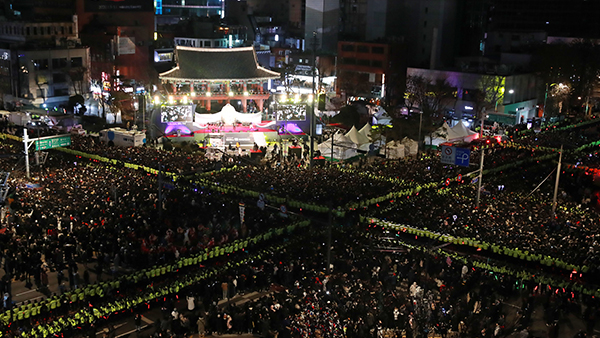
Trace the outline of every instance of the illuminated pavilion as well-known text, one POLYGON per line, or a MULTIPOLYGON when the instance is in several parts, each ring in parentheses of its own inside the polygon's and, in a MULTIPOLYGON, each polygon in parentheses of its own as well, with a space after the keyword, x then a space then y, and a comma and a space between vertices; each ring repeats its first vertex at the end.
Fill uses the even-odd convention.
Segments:
POLYGON ((266 69, 258 65, 256 54, 253 47, 231 48, 201 48, 181 46, 177 46, 175 51, 176 67, 159 75, 162 84, 174 101, 170 104, 178 104, 191 102, 211 110, 211 101, 217 101, 223 105, 237 100, 241 101, 242 111, 246 113, 249 101, 255 102, 258 111, 263 111, 264 102, 269 98, 270 93, 264 89, 266 81, 279 78, 281 74, 266 69))

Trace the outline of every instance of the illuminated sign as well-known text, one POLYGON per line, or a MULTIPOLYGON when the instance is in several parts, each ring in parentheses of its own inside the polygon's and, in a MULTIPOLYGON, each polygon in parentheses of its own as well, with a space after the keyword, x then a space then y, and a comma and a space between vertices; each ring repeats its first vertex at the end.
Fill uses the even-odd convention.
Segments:
POLYGON ((154 12, 154 5, 153 1, 143 0, 85 0, 84 8, 86 12, 106 12, 123 11, 146 12, 154 12))

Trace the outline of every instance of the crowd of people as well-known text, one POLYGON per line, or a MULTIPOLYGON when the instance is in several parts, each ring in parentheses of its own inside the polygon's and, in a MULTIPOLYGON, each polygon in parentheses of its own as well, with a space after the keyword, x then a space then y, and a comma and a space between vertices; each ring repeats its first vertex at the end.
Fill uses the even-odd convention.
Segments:
POLYGON ((170 151, 166 151, 150 147, 123 147, 115 146, 111 147, 103 144, 93 137, 89 137, 76 135, 71 135, 72 140, 71 149, 118 160, 124 162, 157 169, 162 166, 163 170, 179 174, 193 172, 200 172, 210 170, 216 167, 216 163, 205 157, 199 152, 189 154, 184 152, 170 151))
MULTIPOLYGON (((526 330, 530 315, 534 285, 525 285, 521 319, 509 323, 501 302, 515 293, 513 277, 497 276, 414 251, 394 250, 385 254, 372 248, 378 237, 366 242, 360 231, 340 234, 335 245, 334 273, 323 274, 324 250, 322 245, 301 245, 231 271, 186 290, 188 309, 184 314, 174 309, 173 299, 164 302, 164 320, 158 327, 160 332, 181 334, 196 330, 221 333, 252 332, 265 336, 298 337, 360 337, 381 335, 421 337, 434 330, 444 336, 451 330, 466 336, 496 337, 511 330, 526 330), (218 306, 219 294, 228 299, 237 292, 266 290, 273 285, 281 286, 276 292, 243 306, 218 306)), ((2 307, 10 309, 11 278, 29 281, 44 289, 50 271, 60 271, 58 284, 73 289, 89 282, 90 271, 101 277, 104 271, 116 274, 123 268, 137 270, 166 262, 290 223, 290 219, 248 207, 241 221, 238 197, 214 192, 185 180, 158 187, 158 178, 140 170, 117 168, 53 151, 45 165, 35 170, 35 186, 18 171, 10 177, 9 213, 3 213, 0 252, 6 277, 0 281, 0 292, 10 295, 2 307), (77 263, 92 263, 94 270, 80 272, 77 263)), ((597 212, 580 201, 582 182, 590 182, 583 176, 564 177, 556 215, 552 213, 550 184, 538 186, 552 171, 554 164, 540 163, 535 159, 546 152, 498 146, 486 152, 485 165, 488 169, 500 168, 510 162, 521 162, 515 168, 485 176, 480 208, 474 208, 475 186, 468 178, 457 184, 455 177, 470 170, 440 163, 438 155, 432 153, 413 159, 380 162, 362 161, 352 166, 330 166, 307 169, 291 164, 272 168, 253 165, 212 174, 211 181, 298 200, 338 207, 418 185, 453 178, 452 183, 352 212, 349 218, 360 212, 396 222, 461 237, 466 237, 563 259, 574 264, 589 266, 596 273, 599 266, 597 212)), ((157 162, 173 173, 216 169, 216 163, 199 155, 165 151, 146 147, 108 147, 90 138, 73 136, 72 149, 157 169, 157 162)), ((573 131, 526 136, 522 144, 541 144, 550 148, 555 140, 580 145, 598 138, 591 126, 582 137, 573 131)), ((545 303, 565 306, 565 297, 538 293, 545 303)), ((14 154, 17 144, 10 141, 0 143, 0 154, 14 154)), ((13 168, 18 160, 11 157, 1 157, 2 168, 13 168)), ((479 155, 474 151, 472 163, 479 155)))
POLYGON ((588 330, 593 329, 597 301, 591 299, 573 299, 569 293, 557 292, 507 276, 490 274, 486 271, 473 268, 469 264, 415 250, 391 249, 382 245, 383 239, 376 234, 366 237, 358 227, 356 232, 347 230, 337 236, 334 245, 333 273, 324 274, 324 247, 318 246, 294 245, 281 252, 275 252, 269 257, 229 271, 218 278, 189 288, 184 305, 178 308, 173 298, 167 298, 162 306, 163 318, 156 326, 155 336, 183 336, 194 331, 203 334, 252 333, 265 337, 299 338, 310 337, 389 337, 427 337, 433 334, 444 337, 504 337, 515 332, 525 337, 531 333, 532 316, 537 306, 543 309, 542 321, 548 324, 547 337, 558 338, 562 319, 573 313, 585 319, 588 330), (262 297, 244 303, 231 299, 235 293, 255 292, 262 297))
MULTIPOLYGON (((6 278, 0 285, 1 293, 10 292, 10 278, 30 281, 42 289, 49 282, 43 278, 51 271, 59 271, 63 277, 57 284, 65 283, 64 289, 73 289, 89 281, 89 272, 101 277, 103 273, 118 274, 119 269, 140 269, 163 263, 241 238, 260 233, 289 221, 275 218, 250 207, 241 222, 238 203, 222 195, 194 186, 175 189, 174 183, 158 192, 157 178, 135 170, 123 168, 118 170, 107 166, 95 165, 81 159, 54 153, 43 168, 34 172, 39 183, 32 186, 22 173, 9 176, 9 185, 14 188, 7 199, 11 212, 3 213, 0 251, 6 278), (92 271, 78 271, 77 263, 94 263, 92 271)), ((5 305, 9 309, 12 305, 9 300, 5 305)))

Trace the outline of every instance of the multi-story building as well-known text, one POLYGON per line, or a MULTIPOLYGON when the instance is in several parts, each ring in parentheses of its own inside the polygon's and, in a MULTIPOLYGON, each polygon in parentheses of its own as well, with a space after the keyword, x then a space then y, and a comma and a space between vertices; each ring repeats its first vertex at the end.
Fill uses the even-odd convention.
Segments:
POLYGON ((151 1, 143 0, 129 0, 125 2, 118 2, 106 0, 91 1, 77 0, 76 11, 79 19, 78 27, 82 44, 90 46, 91 62, 91 75, 93 80, 99 82, 107 75, 110 79, 111 87, 126 82, 133 82, 145 84, 156 83, 158 79, 158 74, 152 66, 153 55, 152 50, 152 44, 154 40, 155 22, 154 8, 151 1))
POLYGON ((398 43, 375 43, 342 41, 338 43, 337 82, 337 92, 348 99, 353 97, 371 100, 383 100, 392 105, 404 92, 406 80, 406 68, 403 53, 404 47, 398 43))
POLYGON ((468 117, 473 118, 480 118, 477 111, 478 101, 478 91, 482 90, 482 83, 493 83, 497 86, 492 89, 500 100, 495 108, 486 110, 487 118, 492 121, 496 121, 511 124, 519 123, 538 116, 538 95, 543 83, 535 74, 506 74, 466 72, 435 70, 420 68, 407 68, 407 76, 421 76, 433 83, 438 80, 446 81, 456 90, 457 100, 450 106, 446 107, 446 111, 453 111, 458 118, 468 117), (495 77, 494 81, 486 81, 491 77, 495 77))
POLYGON ((203 17, 220 16, 222 19, 225 15, 225 0, 154 0, 156 16, 171 16, 184 18, 191 17, 203 17))
POLYGON ((71 48, 65 47, 58 47, 50 49, 17 50, 18 57, 16 66, 18 70, 17 87, 18 97, 30 100, 33 105, 49 108, 67 103, 70 96, 78 94, 82 95, 88 93, 90 80, 89 75, 90 63, 89 48, 80 46, 71 48))
POLYGON ((11 94, 21 102, 41 106, 45 105, 49 108, 67 103, 70 95, 89 93, 89 72, 90 66, 89 49, 81 45, 78 35, 77 16, 72 16, 70 21, 53 22, 49 21, 35 21, 17 20, 0 22, 0 42, 8 48, 2 50, 0 72, 2 94, 11 94))
POLYGON ((339 26, 339 13, 340 9, 339 0, 306 0, 305 11, 305 23, 304 38, 306 42, 306 49, 312 49, 314 45, 317 50, 327 53, 335 53, 337 49, 339 26))

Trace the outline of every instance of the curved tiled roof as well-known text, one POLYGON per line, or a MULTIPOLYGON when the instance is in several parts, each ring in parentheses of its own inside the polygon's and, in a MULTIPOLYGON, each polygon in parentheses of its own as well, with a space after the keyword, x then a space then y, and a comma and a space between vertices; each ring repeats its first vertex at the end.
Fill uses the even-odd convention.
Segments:
POLYGON ((160 79, 167 80, 199 80, 218 81, 272 79, 279 78, 280 74, 276 72, 268 70, 258 65, 255 52, 253 47, 231 48, 197 48, 193 47, 177 46, 175 51, 177 63, 176 67, 159 75, 160 79))

